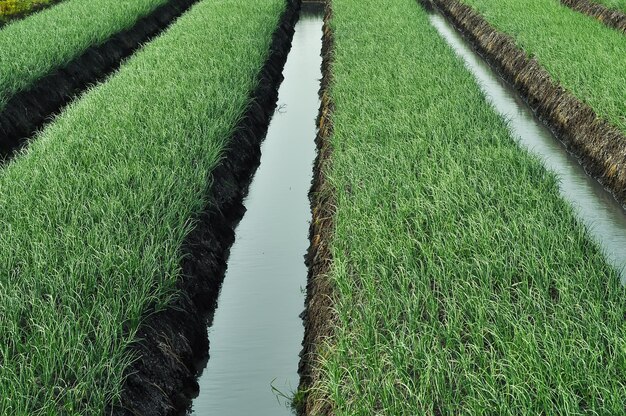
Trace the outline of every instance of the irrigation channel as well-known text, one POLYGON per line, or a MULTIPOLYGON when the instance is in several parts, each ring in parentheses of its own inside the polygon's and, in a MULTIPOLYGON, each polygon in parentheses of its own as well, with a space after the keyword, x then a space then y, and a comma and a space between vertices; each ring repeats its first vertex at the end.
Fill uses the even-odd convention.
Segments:
POLYGON ((464 61, 466 66, 477 80, 482 90, 497 112, 508 120, 509 127, 514 137, 518 138, 519 143, 542 160, 546 168, 556 173, 560 180, 560 193, 574 208, 579 218, 583 222, 593 238, 603 250, 609 262, 620 272, 622 283, 626 283, 626 212, 608 191, 603 188, 601 184, 587 174, 574 156, 568 153, 564 147, 546 126, 536 118, 533 112, 509 84, 498 75, 475 51, 472 47, 449 23, 445 18, 436 12, 430 12, 430 22, 445 40, 464 61))
POLYGON ((269 415, 292 414, 289 401, 276 392, 280 391, 287 396, 297 389, 299 381, 297 372, 303 334, 303 324, 299 316, 303 309, 307 274, 304 257, 309 244, 308 231, 311 216, 308 197, 315 154, 316 118, 319 106, 318 93, 321 70, 322 7, 304 3, 296 26, 291 50, 283 72, 284 80, 279 89, 278 105, 262 147, 261 164, 253 179, 245 203, 246 213, 236 230, 236 241, 232 247, 228 267, 209 334, 210 344, 210 358, 199 380, 200 392, 192 404, 190 415, 269 415))

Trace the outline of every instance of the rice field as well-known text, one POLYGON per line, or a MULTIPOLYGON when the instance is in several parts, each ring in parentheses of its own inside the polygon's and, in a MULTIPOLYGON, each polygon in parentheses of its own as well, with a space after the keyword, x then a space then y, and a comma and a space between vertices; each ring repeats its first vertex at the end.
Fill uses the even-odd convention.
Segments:
POLYGON ((513 37, 518 45, 537 60, 562 86, 591 107, 598 115, 626 133, 626 103, 623 98, 626 94, 626 44, 623 33, 610 28, 599 22, 561 4, 559 0, 538 0, 531 2, 520 2, 513 0, 463 0, 461 1, 475 9, 495 28, 513 37))
MULTIPOLYGON (((328 238, 330 264, 328 274, 315 277, 331 287, 332 311, 328 337, 314 357, 315 381, 305 389, 307 414, 363 415, 368 414, 620 414, 626 404, 625 370, 626 296, 615 271, 611 269, 571 209, 558 195, 558 179, 544 169, 538 159, 521 150, 459 59, 431 27, 423 9, 410 0, 395 2, 382 9, 372 0, 332 2, 332 14, 328 23, 334 39, 330 69, 333 79, 324 95, 332 100, 329 167, 322 172, 332 192, 333 229, 328 238)), ((515 19, 514 4, 501 13, 515 19)))
POLYGON ((282 0, 258 1, 226 0, 218 2, 202 1, 124 65, 117 74, 79 99, 33 140, 32 145, 0 170, 0 358, 0 415, 101 415, 106 404, 119 397, 124 370, 134 358, 127 350, 142 319, 152 310, 162 309, 176 295, 175 284, 180 277, 180 246, 194 225, 194 219, 207 203, 208 175, 219 159, 256 83, 256 76, 267 56, 271 35, 286 4, 282 0))
MULTIPOLYGON (((619 275, 559 190, 560 178, 546 169, 540 159, 522 148, 467 68, 432 25, 425 7, 415 1, 329 0, 327 7, 317 158, 311 192, 311 245, 306 262, 310 272, 299 390, 293 393, 293 407, 305 415, 536 414, 623 414, 626 405, 626 294, 619 275)), ((248 186, 235 166, 255 151, 236 147, 262 137, 281 71, 277 62, 289 45, 299 0, 200 0, 160 34, 138 49, 102 82, 76 94, 71 103, 28 140, 30 144, 0 164, 0 415, 141 415, 140 403, 127 404, 125 392, 150 388, 135 367, 158 375, 174 361, 188 372, 172 375, 193 385, 200 357, 182 352, 207 343, 204 310, 214 312, 215 304, 198 307, 200 341, 168 333, 162 315, 173 326, 184 326, 177 303, 199 301, 187 276, 193 272, 219 289, 220 276, 208 275, 228 266, 215 247, 227 254, 233 237, 218 216, 235 218, 246 210, 239 202, 223 205, 233 194, 244 196, 248 186), (198 250, 198 270, 188 264, 190 243, 198 250)), ((559 84, 626 135, 626 45, 623 34, 554 0, 462 0, 539 62, 559 84)), ((0 113, 10 99, 51 74, 68 73, 67 64, 89 49, 141 24, 139 20, 172 0, 68 0, 0 27, 0 113)), ((190 392, 177 391, 154 398, 156 415, 170 415, 190 392)), ((28 2, 0 0, 0 13, 13 12, 28 2)), ((281 134, 302 138, 300 120, 281 134)), ((278 102, 275 117, 298 108, 278 102)), ((276 345, 261 345, 252 336, 244 342, 276 352, 276 345)), ((623 0, 595 0, 614 8, 625 7, 623 0)), ((238 314, 265 313, 235 304, 238 314)), ((295 74, 304 62, 292 61, 295 74)), ((33 97, 36 106, 47 97, 33 97)), ((281 401, 291 393, 278 391, 281 401)))
POLYGON ((0 68, 0 111, 4 106, 7 100, 16 93, 23 90, 45 75, 65 65, 91 46, 100 44, 118 32, 131 27, 136 21, 161 5, 165 4, 168 0, 136 0, 130 1, 108 0, 69 0, 22 20, 13 22, 0 30, 0 49, 1 53, 0 68))

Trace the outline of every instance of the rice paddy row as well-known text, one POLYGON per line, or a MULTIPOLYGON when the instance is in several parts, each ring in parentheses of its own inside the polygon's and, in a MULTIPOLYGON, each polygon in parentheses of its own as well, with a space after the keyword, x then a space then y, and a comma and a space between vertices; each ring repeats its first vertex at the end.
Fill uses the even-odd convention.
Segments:
POLYGON ((64 66, 91 46, 100 44, 116 33, 133 26, 136 21, 167 2, 167 0, 136 0, 130 1, 108 0, 71 0, 59 4, 51 8, 18 21, 13 22, 0 30, 0 49, 2 56, 0 63, 0 110, 12 95, 26 88, 42 77, 56 69, 64 66))
MULTIPOLYGON (((209 0, 198 3, 165 32, 125 63, 118 73, 71 105, 23 151, 0 171, 0 380, 0 414, 23 415, 75 414, 101 415, 106 404, 119 398, 123 372, 131 360, 127 348, 149 307, 163 308, 176 295, 175 284, 180 277, 181 244, 194 226, 194 217, 207 205, 208 175, 219 160, 257 82, 256 77, 268 54, 271 37, 285 8, 284 0, 209 0)), ((129 5, 148 7, 149 1, 112 3, 101 9, 107 14, 126 17, 129 5)), ((52 9, 69 19, 73 5, 82 5, 82 13, 89 11, 89 2, 73 0, 52 9)))
POLYGON ((560 4, 560 0, 539 0, 531 2, 521 2, 513 0, 461 0, 466 4, 478 11, 491 25, 514 38, 518 46, 537 59, 556 81, 582 101, 591 106, 598 116, 610 122, 626 135, 626 103, 623 98, 626 94, 626 44, 623 33, 610 28, 597 21, 560 4))
MULTIPOLYGON (((558 191, 558 178, 546 171, 538 160, 516 145, 504 122, 487 103, 470 73, 430 25, 425 12, 411 0, 400 0, 381 9, 375 0, 333 1, 328 26, 334 37, 331 70, 333 80, 324 96, 333 99, 330 167, 321 173, 333 191, 333 229, 328 241, 314 244, 329 245, 331 265, 328 274, 315 277, 318 285, 331 284, 333 304, 329 338, 317 347, 313 384, 307 390, 307 410, 310 415, 322 408, 335 415, 404 414, 620 414, 625 407, 626 296, 617 276, 558 191)), ((556 24, 533 33, 537 38, 559 30, 556 24)), ((512 4, 503 13, 518 9, 512 4)))

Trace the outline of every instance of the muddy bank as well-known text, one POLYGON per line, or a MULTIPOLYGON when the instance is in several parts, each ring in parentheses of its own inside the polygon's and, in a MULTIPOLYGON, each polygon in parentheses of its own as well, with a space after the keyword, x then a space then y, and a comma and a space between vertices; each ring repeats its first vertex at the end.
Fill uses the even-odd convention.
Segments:
POLYGON ((466 37, 480 55, 516 89, 536 114, 579 160, 589 174, 597 179, 610 190, 622 205, 626 205, 626 136, 608 122, 599 118, 591 108, 559 85, 539 63, 516 45, 514 39, 496 30, 478 12, 456 0, 429 0, 433 5, 466 37))
POLYGON ((260 147, 276 105, 279 84, 282 80, 282 71, 290 46, 299 9, 299 0, 287 0, 287 6, 273 35, 269 57, 258 75, 259 83, 251 94, 249 104, 231 139, 220 164, 210 173, 208 180, 213 184, 206 197, 211 203, 199 217, 196 228, 186 239, 183 247, 182 276, 177 286, 181 295, 166 310, 151 314, 141 325, 136 336, 137 341, 128 352, 139 357, 125 373, 126 381, 122 389, 121 402, 106 409, 106 415, 162 415, 183 414, 197 391, 197 363, 206 358, 208 349, 207 322, 214 310, 220 286, 223 279, 230 247, 234 239, 234 229, 246 210, 242 203, 252 176, 260 161, 260 147))
POLYGON ((335 201, 333 189, 326 177, 332 152, 330 141, 333 132, 332 115, 335 106, 329 94, 329 87, 332 82, 332 70, 333 36, 330 26, 332 15, 331 5, 327 3, 324 20, 322 47, 322 77, 319 95, 321 103, 318 118, 318 133, 316 137, 316 144, 318 153, 314 164, 313 181, 309 196, 312 214, 312 220, 309 232, 310 245, 306 257, 306 264, 308 268, 307 291, 304 311, 301 315, 304 321, 305 333, 298 372, 301 376, 299 390, 305 395, 296 402, 299 414, 323 415, 332 413, 331 405, 325 397, 319 397, 313 392, 308 391, 319 378, 319 367, 316 362, 318 352, 325 340, 331 336, 331 326, 334 318, 332 311, 332 288, 327 276, 330 270, 332 259, 329 244, 334 228, 333 222, 335 201))
POLYGON ((590 0, 561 0, 562 4, 598 20, 610 27, 626 33, 626 14, 620 11, 613 9, 611 9, 603 5, 590 0))
POLYGON ((102 44, 92 46, 65 66, 57 69, 39 80, 29 88, 9 98, 4 108, 0 109, 0 158, 9 156, 26 143, 27 139, 44 126, 53 116, 59 112, 76 97, 90 86, 103 80, 119 68, 122 62, 138 50, 142 44, 150 41, 161 33, 177 18, 195 4, 199 0, 171 0, 137 21, 133 27, 116 34, 102 44))

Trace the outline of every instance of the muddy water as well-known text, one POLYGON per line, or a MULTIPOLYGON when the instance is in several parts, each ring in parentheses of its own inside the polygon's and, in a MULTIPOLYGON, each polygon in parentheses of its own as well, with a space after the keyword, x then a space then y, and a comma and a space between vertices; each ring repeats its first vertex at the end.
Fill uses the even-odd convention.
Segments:
POLYGON ((540 158, 548 169, 556 173, 560 179, 560 190, 563 197, 570 202, 592 236, 604 251, 609 262, 620 271, 622 282, 626 283, 626 213, 612 195, 595 180, 587 175, 583 168, 573 156, 569 154, 548 128, 536 118, 528 106, 522 101, 514 90, 495 72, 484 61, 440 14, 430 14, 430 21, 444 39, 464 61, 466 66, 477 80, 481 88, 496 111, 508 120, 510 129, 521 145, 525 147, 540 158))
POLYGON ((297 370, 303 335, 303 325, 299 315, 304 308, 304 291, 308 274, 303 259, 308 246, 308 229, 311 216, 308 199, 315 153, 316 116, 319 106, 318 95, 321 61, 322 9, 303 7, 293 40, 293 45, 284 70, 284 80, 279 91, 278 105, 262 148, 261 164, 253 180, 245 204, 247 211, 236 230, 236 241, 232 247, 228 266, 212 325, 209 329, 210 359, 199 381, 200 393, 193 403, 191 415, 292 415, 286 400, 278 397, 272 386, 287 395, 296 390, 299 382, 297 370))

